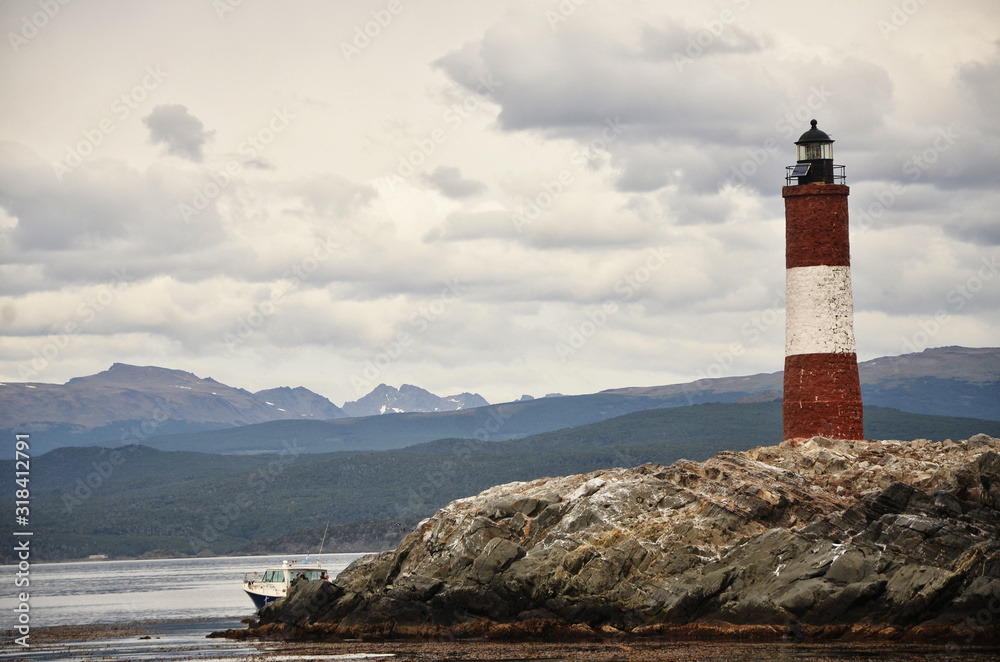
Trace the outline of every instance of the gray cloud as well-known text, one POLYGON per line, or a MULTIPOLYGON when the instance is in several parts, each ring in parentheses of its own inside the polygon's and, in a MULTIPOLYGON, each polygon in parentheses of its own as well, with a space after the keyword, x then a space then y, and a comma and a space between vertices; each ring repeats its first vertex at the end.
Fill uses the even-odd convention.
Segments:
POLYGON ((640 39, 640 52, 642 56, 653 60, 674 62, 678 59, 733 53, 754 53, 762 51, 769 45, 769 40, 750 33, 738 25, 717 24, 712 26, 718 35, 705 27, 685 28, 677 21, 669 20, 660 26, 647 25, 643 27, 640 39))
MULTIPOLYGON (((851 203, 864 209, 877 202, 887 186, 906 187, 877 224, 881 229, 924 223, 925 214, 911 208, 918 200, 925 209, 946 209, 955 190, 996 186, 991 163, 1000 149, 995 114, 1000 67, 997 55, 964 64, 955 75, 954 95, 966 94, 974 103, 932 125, 886 121, 899 113, 896 83, 882 64, 854 54, 786 61, 773 52, 773 39, 753 33, 734 22, 707 41, 701 29, 667 19, 641 27, 635 39, 619 26, 604 25, 581 14, 560 25, 556 35, 548 34, 527 14, 513 10, 488 29, 479 42, 471 42, 435 62, 453 80, 471 91, 485 75, 505 82, 494 95, 501 108, 497 123, 504 132, 533 131, 547 138, 570 138, 588 146, 588 167, 615 171, 615 189, 628 193, 664 193, 663 212, 672 224, 723 223, 733 215, 731 204, 712 197, 730 185, 758 194, 772 194, 784 184, 784 167, 794 162, 794 142, 815 117, 835 140, 836 162, 845 164, 851 185, 875 183, 857 188, 851 203), (617 118, 623 130, 612 142, 600 140, 609 118, 617 118), (701 36, 707 46, 687 50, 701 36)), ((993 244, 995 234, 983 220, 953 213, 934 218, 949 236, 968 243, 993 244)))
MULTIPOLYGON (((503 130, 534 129, 583 137, 616 115, 634 131, 632 139, 638 141, 652 136, 669 137, 730 139, 741 134, 760 135, 760 126, 754 126, 755 115, 773 107, 774 100, 785 96, 777 82, 740 74, 754 68, 743 53, 760 51, 762 47, 721 49, 725 63, 696 60, 681 68, 661 61, 661 52, 651 53, 649 43, 636 48, 626 38, 599 22, 579 17, 561 27, 554 36, 530 17, 511 12, 488 30, 478 44, 468 44, 435 62, 456 82, 473 91, 486 75, 504 83, 493 95, 503 108, 498 119, 503 130)), ((696 34, 675 26, 677 44, 696 34)))
MULTIPOLYGON (((972 94, 982 111, 995 118, 996 110, 1000 105, 1000 41, 996 41, 996 52, 986 61, 980 61, 968 62, 961 66, 958 72, 958 79, 967 92, 972 94)), ((986 128, 996 135, 1000 130, 1000 126, 994 121, 986 128)))
POLYGON ((455 199, 459 199, 478 195, 486 190, 485 184, 476 180, 464 178, 459 168, 441 165, 430 173, 422 176, 423 180, 447 197, 455 199))
POLYGON ((202 121, 190 113, 185 106, 178 104, 156 106, 150 115, 143 118, 143 123, 149 128, 151 141, 155 144, 164 143, 168 153, 196 162, 203 161, 203 147, 215 132, 206 132, 202 121))
MULTIPOLYGON (((57 181, 50 166, 28 149, 13 143, 5 143, 0 146, 0 205, 20 221, 9 234, 14 261, 30 259, 30 255, 56 251, 69 252, 107 249, 111 245, 134 251, 144 246, 155 255, 208 242, 214 226, 209 220, 178 233, 173 226, 180 219, 171 215, 171 203, 190 195, 190 189, 172 188, 171 178, 164 173, 159 182, 150 182, 146 177, 118 162, 98 161, 83 164, 65 176, 62 182, 57 181)), ((48 271, 58 270, 65 260, 51 260, 48 271)))
POLYGON ((777 61, 768 38, 755 36, 736 24, 727 25, 700 54, 687 55, 687 46, 705 31, 668 21, 660 27, 643 27, 635 47, 628 35, 581 16, 562 26, 555 36, 541 34, 537 24, 515 11, 487 30, 480 42, 467 44, 435 62, 451 79, 473 91, 485 75, 504 82, 494 94, 502 109, 497 121, 505 131, 535 130, 553 138, 569 137, 584 143, 601 145, 593 152, 607 152, 621 167, 618 190, 647 193, 671 184, 703 193, 716 192, 733 174, 733 167, 744 172, 737 183, 758 190, 770 189, 783 178, 783 166, 794 157, 793 141, 809 127, 809 120, 818 115, 823 125, 868 144, 880 132, 892 97, 892 84, 884 68, 847 55, 836 62, 814 59, 790 64, 777 61), (625 129, 612 141, 600 142, 609 120, 616 120, 625 129))

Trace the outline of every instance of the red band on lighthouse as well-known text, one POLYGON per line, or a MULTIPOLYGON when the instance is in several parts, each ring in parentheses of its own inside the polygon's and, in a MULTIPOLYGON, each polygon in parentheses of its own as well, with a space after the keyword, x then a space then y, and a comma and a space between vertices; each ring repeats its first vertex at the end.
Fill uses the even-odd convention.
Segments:
POLYGON ((853 304, 850 271, 849 223, 847 208, 848 187, 840 184, 811 183, 784 187, 786 227, 786 340, 783 407, 783 435, 785 439, 809 438, 816 435, 844 439, 864 439, 863 416, 853 326, 853 304))
POLYGON ((837 439, 864 439, 862 402, 858 377, 856 354, 822 354, 789 355, 785 358, 783 415, 784 439, 810 438, 817 435, 837 439))
POLYGON ((823 265, 832 266, 850 266, 848 204, 849 187, 843 184, 789 186, 783 188, 786 214, 786 268, 823 265))

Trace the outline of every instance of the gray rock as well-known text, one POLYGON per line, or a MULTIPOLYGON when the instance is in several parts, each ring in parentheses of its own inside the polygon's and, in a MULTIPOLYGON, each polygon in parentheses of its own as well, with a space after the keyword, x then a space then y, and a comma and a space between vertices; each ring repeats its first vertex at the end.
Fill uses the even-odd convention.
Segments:
POLYGON ((525 550, 515 543, 502 538, 493 538, 486 544, 481 553, 472 564, 471 575, 475 580, 482 584, 489 583, 497 574, 505 569, 515 560, 525 555, 525 550))
POLYGON ((915 628, 960 625, 985 614, 997 625, 1000 613, 1000 464, 997 440, 981 436, 951 444, 843 441, 815 438, 797 447, 786 444, 739 453, 723 453, 703 463, 680 461, 668 467, 652 465, 498 486, 479 495, 451 503, 406 536, 396 550, 356 561, 327 589, 296 590, 262 614, 262 621, 322 626, 357 635, 352 626, 433 628, 487 620, 496 623, 543 619, 602 632, 650 632, 650 628, 720 622, 793 628, 858 626, 915 628))

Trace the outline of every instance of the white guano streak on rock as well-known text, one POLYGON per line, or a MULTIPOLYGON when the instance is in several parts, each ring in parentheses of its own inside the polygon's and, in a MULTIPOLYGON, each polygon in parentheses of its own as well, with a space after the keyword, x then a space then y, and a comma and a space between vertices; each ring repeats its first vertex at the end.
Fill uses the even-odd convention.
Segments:
POLYGON ((588 497, 592 495, 600 489, 606 484, 606 480, 599 478, 594 478, 579 487, 572 493, 565 497, 565 501, 571 502, 583 497, 588 497))
POLYGON ((812 266, 792 268, 786 271, 786 356, 822 353, 855 353, 855 344, 853 325, 853 306, 850 271, 850 266, 812 266))

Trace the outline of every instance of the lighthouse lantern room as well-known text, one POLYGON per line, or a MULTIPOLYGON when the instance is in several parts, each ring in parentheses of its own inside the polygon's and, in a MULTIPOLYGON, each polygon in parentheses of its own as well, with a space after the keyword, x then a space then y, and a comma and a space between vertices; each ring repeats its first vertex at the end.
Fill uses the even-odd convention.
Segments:
POLYGON ((811 122, 811 128, 803 134, 795 144, 797 161, 796 165, 787 167, 786 183, 790 185, 794 184, 801 185, 814 183, 843 184, 845 179, 844 166, 833 164, 833 139, 825 132, 817 128, 817 122, 814 118, 811 122))

